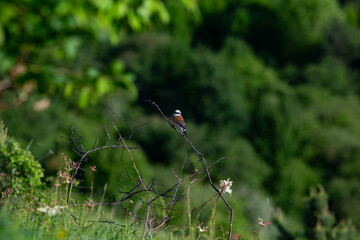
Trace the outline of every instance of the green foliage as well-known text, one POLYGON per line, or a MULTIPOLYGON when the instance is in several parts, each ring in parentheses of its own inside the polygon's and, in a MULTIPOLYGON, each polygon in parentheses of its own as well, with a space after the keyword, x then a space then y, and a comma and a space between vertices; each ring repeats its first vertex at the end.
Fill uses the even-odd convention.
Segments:
MULTIPOLYGON (((18 142, 14 138, 10 137, 6 137, 5 141, 0 146, 0 163, 2 174, 6 174, 6 178, 11 183, 7 187, 13 188, 18 191, 22 192, 23 191, 35 190, 42 185, 41 179, 44 175, 44 171, 39 162, 35 160, 32 154, 27 150, 23 150, 18 142)), ((3 188, 5 185, 4 176, 3 178, 3 188)), ((1 138, 3 138, 3 128, 2 131, 1 138)))
POLYGON ((0 142, 1 146, 5 144, 5 141, 7 137, 7 129, 4 124, 3 121, 0 121, 0 142))
POLYGON ((165 1, 165 5, 168 10, 171 17, 171 23, 164 26, 157 27, 164 31, 169 32, 173 36, 186 42, 192 42, 194 39, 194 33, 196 28, 200 21, 201 17, 200 12, 195 1, 183 0, 185 1, 165 1))
POLYGON ((309 239, 339 239, 344 240, 349 239, 358 239, 359 235, 356 231, 354 226, 350 220, 347 222, 343 222, 336 224, 335 216, 329 211, 328 200, 328 196, 323 187, 319 185, 319 187, 310 189, 310 194, 307 200, 307 210, 305 214, 305 224, 308 228, 307 229, 306 237, 309 239))
POLYGON ((329 239, 354 240, 359 238, 359 233, 356 229, 355 225, 349 220, 346 221, 342 220, 340 221, 336 218, 334 213, 330 212, 329 207, 329 197, 322 185, 318 185, 317 187, 311 187, 308 195, 305 200, 305 204, 306 206, 303 212, 303 220, 305 228, 303 229, 297 229, 295 228, 285 220, 281 213, 278 212, 274 217, 274 222, 279 230, 280 230, 281 238, 288 239, 329 239))
POLYGON ((30 235, 38 237, 37 233, 34 231, 28 228, 24 228, 24 226, 20 225, 16 226, 16 227, 9 221, 9 217, 2 215, 1 214, 0 221, 0 236, 3 238, 14 240, 16 239, 20 240, 24 240, 29 239, 30 235))
POLYGON ((303 1, 295 0, 285 1, 280 1, 278 8, 279 14, 282 21, 287 23, 287 28, 289 40, 292 42, 296 41, 298 43, 303 40, 305 44, 309 44, 321 41, 322 35, 322 31, 331 24, 334 20, 343 18, 341 10, 337 1, 333 0, 318 0, 314 1, 308 0, 303 1))
POLYGON ((346 21, 350 24, 356 26, 358 25, 359 21, 359 15, 358 11, 359 7, 358 4, 357 4, 353 2, 347 2, 344 7, 344 12, 346 21))
POLYGON ((327 54, 338 59, 339 60, 344 61, 345 65, 352 70, 353 69, 355 70, 356 63, 359 61, 360 45, 359 38, 360 40, 360 29, 351 25, 346 24, 340 21, 334 21, 329 27, 329 28, 324 31, 324 35, 326 38, 326 42, 324 46, 327 54))
MULTIPOLYGON (((1 108, 0 117, 6 121, 12 135, 23 145, 34 139, 29 147, 37 158, 41 158, 51 149, 55 152, 71 152, 60 136, 69 136, 70 125, 75 125, 83 135, 85 148, 91 148, 98 136, 103 142, 103 127, 113 121, 125 135, 131 131, 112 112, 118 113, 132 126, 151 121, 148 125, 135 130, 131 143, 142 148, 133 152, 146 179, 156 175, 159 183, 168 183, 174 176, 167 168, 179 169, 185 156, 189 164, 184 172, 190 172, 203 166, 190 147, 142 100, 150 98, 158 103, 166 115, 170 117, 176 107, 181 109, 185 118, 191 142, 203 152, 210 164, 223 157, 211 170, 214 182, 229 177, 241 186, 232 191, 237 200, 230 200, 238 215, 234 223, 234 230, 249 238, 257 227, 256 219, 264 215, 264 210, 260 203, 269 195, 275 206, 282 209, 286 223, 278 228, 285 238, 305 238, 306 228, 312 237, 327 236, 341 238, 340 233, 351 236, 352 225, 340 221, 351 217, 355 224, 360 224, 360 178, 357 171, 360 167, 360 89, 359 80, 360 47, 359 4, 355 1, 315 0, 254 0, 160 1, 156 0, 128 1, 93 1, 89 3, 73 2, 67 0, 42 3, 20 1, 0 3, 0 84, 1 108), (309 187, 320 183, 328 189, 332 208, 339 220, 335 220, 327 213, 323 217, 313 211, 308 214, 322 224, 318 230, 302 221, 304 209, 303 197, 309 187), (41 111, 35 106, 44 99, 51 103, 41 111)), ((107 182, 109 191, 116 190, 119 172, 126 168, 127 154, 121 162, 122 155, 116 151, 110 150, 89 155, 89 159, 99 166, 94 178, 102 188, 107 182)), ((42 159, 49 175, 56 172, 60 165, 54 156, 42 159)), ((225 225, 229 222, 223 208, 219 205, 217 223, 225 225)), ((198 193, 205 199, 209 190, 199 185, 198 193)), ((319 190, 311 193, 311 199, 324 194, 319 190)), ((6 132, 4 128, 0 141, 4 144, 6 132)), ((207 221, 207 211, 198 220, 207 221)), ((183 219, 173 219, 180 226, 183 219)))
MULTIPOLYGON (((125 33, 143 31, 150 28, 153 22, 157 19, 164 24, 168 24, 170 20, 169 12, 162 1, 158 0, 126 1, 106 1, 74 2, 66 0, 58 1, 48 1, 41 4, 20 0, 0 3, 0 46, 6 46, 6 48, 0 48, 0 78, 7 82, 5 89, 11 90, 15 89, 17 93, 21 92, 26 95, 20 101, 26 101, 29 94, 35 91, 53 94, 57 92, 63 92, 66 99, 73 95, 79 107, 84 108, 91 104, 97 103, 104 95, 114 92, 115 87, 122 87, 129 90, 133 97, 137 98, 137 89, 134 83, 134 76, 129 73, 122 67, 116 67, 123 63, 114 56, 106 63, 99 64, 96 59, 102 56, 102 51, 89 59, 89 52, 107 43, 116 44, 123 38, 125 33), (24 86, 31 86, 30 90, 24 86)), ((187 9, 195 9, 191 1, 185 1, 180 5, 187 9)))
MULTIPOLYGON (((11 240, 46 239, 132 239, 139 239, 140 237, 136 231, 136 227, 127 223, 119 225, 108 223, 96 222, 98 215, 95 210, 87 207, 75 209, 63 209, 55 215, 51 216, 46 213, 41 212, 37 210, 31 209, 26 200, 18 198, 18 199, 4 202, 0 211, 0 237, 11 240), (76 216, 78 221, 77 221, 71 216, 76 216)), ((108 222, 113 222, 112 220, 108 222)))
MULTIPOLYGON (((118 149, 109 149, 100 151, 94 154, 89 154, 89 161, 91 161, 91 164, 83 164, 85 168, 89 169, 89 166, 96 165, 98 170, 94 176, 94 181, 96 184, 95 189, 98 191, 102 191, 104 186, 107 185, 107 195, 105 196, 110 196, 121 188, 125 191, 132 186, 131 181, 128 177, 119 177, 126 174, 132 179, 137 179, 138 175, 133 168, 132 162, 129 155, 127 151, 123 152, 122 150, 118 149)), ((132 158, 136 160, 136 166, 138 167, 142 177, 146 182, 150 181, 154 176, 153 170, 150 166, 147 157, 141 149, 137 150, 132 150, 131 153, 132 158)), ((90 180, 90 176, 87 176, 87 185, 91 184, 90 180)), ((128 146, 136 146, 131 142, 127 142, 128 146)))
MULTIPOLYGON (((352 163, 356 166, 358 138, 351 131, 359 132, 357 107, 359 102, 354 85, 357 73, 348 67, 345 62, 335 57, 324 57, 321 62, 309 64, 305 67, 293 68, 288 76, 283 75, 256 55, 249 45, 243 41, 233 38, 228 38, 222 48, 216 54, 205 47, 193 48, 187 44, 177 42, 163 36, 146 35, 134 36, 125 45, 124 56, 133 55, 127 62, 131 69, 139 76, 140 96, 144 98, 159 99, 165 103, 163 109, 167 113, 180 103, 188 124, 190 133, 196 131, 196 135, 191 136, 193 142, 201 149, 207 149, 207 143, 213 146, 204 153, 216 160, 221 156, 230 156, 235 158, 218 163, 221 171, 213 170, 216 178, 224 172, 230 176, 234 175, 245 184, 252 186, 263 186, 267 191, 275 194, 274 199, 287 211, 300 212, 303 207, 300 196, 306 193, 308 186, 321 182, 329 186, 328 177, 341 174, 338 170, 344 169, 345 165, 339 159, 347 159, 346 169, 354 169, 352 163), (208 126, 200 127, 205 121, 208 126), (285 77, 290 78, 289 82, 284 81, 285 77), (196 124, 196 130, 190 129, 196 124)), ((169 157, 169 153, 174 154, 185 151, 179 143, 175 143, 169 136, 164 134, 160 125, 149 137, 139 136, 136 140, 140 142, 152 160, 165 162, 169 157), (154 147, 158 147, 162 150, 153 154, 154 147)), ((293 217, 299 219, 299 215, 293 217)))
POLYGON ((303 200, 300 198, 295 197, 297 196, 304 196, 307 192, 309 186, 316 184, 321 180, 320 175, 309 166, 302 162, 298 159, 288 160, 288 162, 281 169, 280 176, 281 186, 278 190, 279 201, 281 206, 288 211, 295 212, 301 211, 303 206, 303 200), (291 203, 289 203, 289 199, 292 199, 291 203))
POLYGON ((284 62, 289 61, 299 63, 304 63, 309 58, 316 59, 319 52, 321 52, 321 45, 325 41, 323 32, 336 20, 343 21, 344 17, 340 7, 336 0, 308 0, 304 1, 300 0, 282 0, 278 1, 258 0, 238 1, 234 0, 223 3, 214 0, 208 1, 200 2, 200 9, 204 18, 197 30, 197 41, 201 43, 203 42, 217 48, 221 48, 228 36, 238 36, 247 40, 259 53, 264 58, 271 62, 284 62))
POLYGON ((334 58, 327 58, 319 63, 315 64, 310 64, 306 67, 304 75, 306 83, 311 83, 311 85, 319 87, 326 88, 336 94, 343 94, 347 95, 357 90, 358 89, 354 88, 354 83, 356 75, 347 68, 344 62, 334 58))
MULTIPOLYGON (((360 221, 359 216, 360 209, 358 199, 352 196, 356 196, 360 193, 358 189, 359 180, 353 177, 349 177, 350 173, 347 177, 335 177, 331 180, 330 185, 329 192, 331 199, 334 204, 334 209, 335 213, 339 215, 340 217, 344 217, 351 216, 352 221, 356 224, 360 221)), ((356 163, 350 164, 346 164, 348 168, 354 169, 358 167, 359 162, 357 160, 356 163)), ((353 174, 350 175, 353 176, 353 174)))

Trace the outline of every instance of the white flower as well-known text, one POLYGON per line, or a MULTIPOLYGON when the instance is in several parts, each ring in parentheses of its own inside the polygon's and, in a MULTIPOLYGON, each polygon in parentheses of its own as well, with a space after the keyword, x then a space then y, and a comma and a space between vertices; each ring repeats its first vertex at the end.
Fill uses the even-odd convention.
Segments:
POLYGON ((221 194, 223 192, 228 192, 231 196, 232 190, 230 188, 232 185, 233 181, 230 181, 230 178, 226 179, 228 180, 220 180, 220 190, 221 194))
POLYGON ((48 206, 43 207, 36 209, 41 212, 47 213, 49 216, 53 216, 61 212, 61 209, 65 208, 65 206, 56 206, 52 208, 48 206))
POLYGON ((271 225, 271 223, 266 221, 264 223, 262 218, 258 218, 259 222, 259 224, 263 227, 268 226, 266 225, 271 225))
POLYGON ((198 228, 200 233, 204 232, 208 232, 207 231, 208 226, 206 226, 202 227, 203 223, 202 221, 201 223, 198 223, 200 224, 196 227, 198 228))

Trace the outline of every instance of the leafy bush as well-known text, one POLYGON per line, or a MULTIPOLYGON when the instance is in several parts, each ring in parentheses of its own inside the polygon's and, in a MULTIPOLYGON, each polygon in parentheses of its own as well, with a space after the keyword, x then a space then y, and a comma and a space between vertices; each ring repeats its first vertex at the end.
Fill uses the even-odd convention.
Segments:
MULTIPOLYGON (((30 188, 36 189, 38 187, 42 185, 41 179, 44 175, 43 173, 44 171, 39 162, 35 160, 33 156, 30 151, 22 149, 19 144, 15 139, 11 137, 5 136, 6 131, 3 124, 2 124, 0 133, 2 141, 0 141, 0 168, 2 173, 6 178, 10 180, 9 187, 19 191, 27 190, 30 188)), ((5 184, 4 177, 3 179, 3 187, 5 184)))
POLYGON ((329 197, 322 184, 315 187, 310 187, 309 193, 304 202, 305 207, 302 218, 305 228, 301 229, 290 223, 288 219, 285 219, 281 212, 276 213, 273 222, 280 231, 281 235, 280 239, 315 239, 313 240, 321 239, 352 240, 359 239, 359 233, 350 219, 345 221, 338 221, 337 217, 330 211, 329 204, 329 197))
POLYGON ((310 193, 308 198, 306 202, 307 209, 305 213, 305 225, 307 226, 307 230, 306 235, 308 239, 338 239, 347 240, 358 239, 359 236, 355 229, 355 227, 350 220, 346 222, 342 222, 336 225, 336 219, 334 214, 329 211, 328 200, 328 195, 325 191, 323 187, 319 185, 317 188, 314 187, 310 189, 310 193))

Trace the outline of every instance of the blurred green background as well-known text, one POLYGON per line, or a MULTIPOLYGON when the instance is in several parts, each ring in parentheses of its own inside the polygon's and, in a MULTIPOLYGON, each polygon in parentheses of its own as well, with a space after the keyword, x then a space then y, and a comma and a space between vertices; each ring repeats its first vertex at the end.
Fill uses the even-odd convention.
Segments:
MULTIPOLYGON (((157 176, 159 182, 167 183, 168 176, 172 175, 170 166, 179 170, 186 153, 193 162, 198 160, 189 147, 164 121, 154 107, 143 100, 153 99, 169 117, 175 109, 180 109, 185 118, 190 139, 211 163, 222 157, 234 157, 220 162, 211 170, 214 182, 229 178, 234 181, 233 196, 229 198, 235 209, 234 231, 250 236, 257 223, 257 218, 266 216, 266 197, 270 198, 273 207, 277 207, 297 232, 306 228, 305 203, 310 188, 320 183, 329 194, 329 206, 338 220, 352 219, 354 224, 360 225, 360 11, 360 0, 204 0, 132 0, 46 1, 16 0, 0 2, 0 117, 8 128, 8 134, 14 137, 30 150, 46 169, 46 175, 53 175, 59 168, 61 151, 71 156, 71 147, 63 137, 71 136, 70 129, 73 124, 84 137, 85 145, 91 147, 97 137, 106 142, 104 124, 110 128, 113 120, 123 132, 129 131, 121 117, 132 127, 150 121, 152 122, 136 130, 131 142, 141 148, 135 152, 139 167, 147 179, 157 176), (169 173, 159 174, 160 169, 169 173)), ((121 152, 103 151, 94 161, 105 178, 99 185, 108 182, 110 189, 116 189, 117 166, 121 152)), ((225 224, 228 218, 226 210, 220 218, 225 224)), ((210 190, 206 182, 200 192, 210 190)), ((286 238, 281 231, 273 234, 286 238)))

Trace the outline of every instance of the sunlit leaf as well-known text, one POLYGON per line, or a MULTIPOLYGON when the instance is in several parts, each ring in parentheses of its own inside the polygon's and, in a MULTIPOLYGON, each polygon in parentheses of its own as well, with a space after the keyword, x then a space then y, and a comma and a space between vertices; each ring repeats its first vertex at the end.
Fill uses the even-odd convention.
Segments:
POLYGON ((160 18, 163 23, 169 23, 170 21, 170 16, 168 11, 164 5, 164 4, 160 2, 157 4, 157 8, 158 12, 160 18))
POLYGON ((124 65, 123 61, 119 60, 114 60, 116 61, 112 62, 111 66, 111 70, 112 74, 116 75, 121 73, 123 72, 125 68, 125 63, 124 65))
POLYGON ((68 99, 70 98, 73 92, 73 83, 68 83, 65 85, 64 92, 64 97, 68 99))
POLYGON ((184 5, 186 7, 189 9, 194 10, 196 10, 197 6, 197 1, 193 0, 181 0, 181 1, 184 5))
POLYGON ((139 16, 135 15, 134 11, 130 11, 132 12, 129 12, 128 17, 128 22, 131 28, 136 31, 140 31, 142 27, 141 21, 139 16))
POLYGON ((100 76, 96 81, 96 85, 95 90, 98 96, 102 96, 111 91, 111 83, 109 79, 105 76, 100 76))
POLYGON ((148 22, 152 13, 152 6, 153 4, 151 0, 145 0, 142 5, 138 8, 136 12, 137 12, 138 16, 140 16, 143 20, 144 22, 148 22))
POLYGON ((90 97, 90 88, 86 87, 85 87, 81 89, 78 101, 78 104, 80 108, 84 108, 88 105, 90 97))
POLYGON ((128 10, 129 9, 127 4, 125 2, 121 1, 114 4, 114 6, 113 10, 114 10, 116 14, 113 15, 118 19, 122 19, 121 18, 125 17, 128 10))

